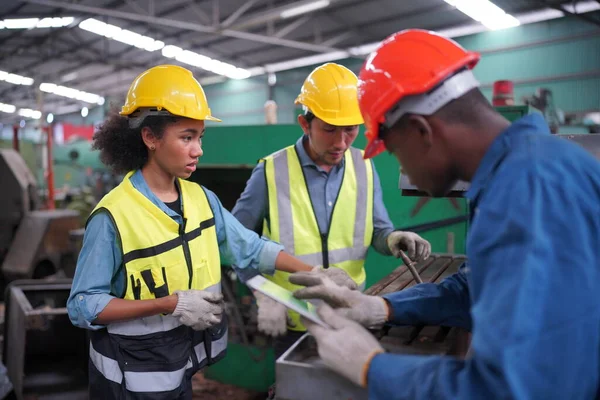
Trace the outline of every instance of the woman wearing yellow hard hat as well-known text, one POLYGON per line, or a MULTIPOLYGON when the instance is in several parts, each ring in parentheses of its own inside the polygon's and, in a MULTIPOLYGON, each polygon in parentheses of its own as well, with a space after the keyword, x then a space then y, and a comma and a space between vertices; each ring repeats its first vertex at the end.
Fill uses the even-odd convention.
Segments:
POLYGON ((227 344, 227 321, 221 293, 221 256, 242 273, 251 271, 272 274, 275 268, 285 271, 311 270, 310 266, 283 252, 281 245, 261 238, 241 225, 221 204, 215 194, 197 184, 184 180, 191 175, 203 153, 202 144, 206 120, 221 121, 212 115, 203 90, 190 71, 175 65, 160 65, 143 72, 132 83, 121 111, 110 116, 94 135, 94 147, 100 151, 101 160, 116 172, 127 174, 122 182, 101 200, 89 217, 67 307, 72 324, 90 330, 90 362, 89 367, 90 399, 122 399, 137 398, 170 399, 191 398, 191 377, 198 370, 219 360, 225 355, 227 344))

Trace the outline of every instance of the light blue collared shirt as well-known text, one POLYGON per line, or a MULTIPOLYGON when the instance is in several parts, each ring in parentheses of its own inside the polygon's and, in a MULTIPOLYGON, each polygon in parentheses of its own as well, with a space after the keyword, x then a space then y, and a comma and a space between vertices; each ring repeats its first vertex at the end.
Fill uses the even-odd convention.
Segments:
MULTIPOLYGON (((344 160, 339 164, 333 167, 328 173, 318 166, 314 162, 307 153, 303 145, 306 136, 302 135, 295 144, 301 166, 305 176, 316 219, 321 233, 326 232, 333 211, 337 196, 341 186, 345 168, 344 160)), ((244 226, 257 232, 261 232, 264 219, 269 219, 268 195, 263 163, 259 163, 254 169, 245 189, 233 208, 232 213, 244 226)), ((373 163, 373 228, 372 245, 377 252, 386 255, 392 255, 386 241, 387 237, 394 229, 382 199, 382 192, 379 178, 373 163)))
MULTIPOLYGON (((116 237, 115 226, 106 212, 100 212, 90 219, 85 232, 70 295, 67 304, 68 314, 73 324, 79 327, 95 330, 104 327, 93 322, 111 299, 121 295, 125 287, 125 278, 122 266, 122 255, 116 237)), ((238 273, 247 274, 253 269, 266 274, 273 274, 275 261, 283 247, 276 243, 260 237, 256 233, 244 228, 236 218, 224 208, 215 194, 205 188, 209 203, 214 214, 219 249, 222 263, 234 265, 238 273)), ((155 196, 138 170, 129 178, 136 189, 179 224, 183 223, 182 216, 173 211, 155 196)))

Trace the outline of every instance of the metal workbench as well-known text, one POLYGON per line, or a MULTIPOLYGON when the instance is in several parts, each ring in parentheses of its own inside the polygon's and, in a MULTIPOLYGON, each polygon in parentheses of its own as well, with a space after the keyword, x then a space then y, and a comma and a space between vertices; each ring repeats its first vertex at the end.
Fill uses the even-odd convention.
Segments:
MULTIPOLYGON (((354 400, 368 399, 367 391, 351 383, 326 367, 318 356, 316 344, 313 337, 307 333, 276 361, 277 400, 335 399, 354 400)), ((467 352, 469 340, 469 333, 457 328, 426 326, 421 327, 405 326, 380 329, 373 332, 387 352, 407 354, 430 354, 451 355, 463 358, 467 352)), ((467 258, 463 255, 433 254, 430 258, 416 265, 423 282, 439 282, 457 271, 467 258)), ((415 281, 405 266, 401 266, 365 291, 366 294, 381 295, 405 289, 414 285, 415 281)))

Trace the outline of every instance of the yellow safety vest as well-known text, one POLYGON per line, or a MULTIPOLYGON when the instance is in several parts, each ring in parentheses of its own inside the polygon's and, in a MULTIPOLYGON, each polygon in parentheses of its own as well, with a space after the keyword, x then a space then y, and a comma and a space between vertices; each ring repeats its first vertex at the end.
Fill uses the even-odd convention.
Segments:
MULTIPOLYGON (((269 210, 269 221, 265 220, 263 224, 263 235, 283 245, 286 251, 312 266, 337 267, 345 270, 359 286, 365 283, 366 276, 364 264, 368 248, 371 244, 373 231, 373 170, 371 161, 365 161, 361 150, 352 147, 346 151, 344 158, 344 173, 342 183, 333 210, 328 231, 321 233, 314 212, 308 188, 295 146, 291 145, 263 159, 268 192, 269 210)), ((274 275, 266 278, 292 291, 300 287, 290 283, 286 272, 276 271, 274 275)), ((287 328, 297 331, 305 331, 297 313, 289 311, 291 322, 287 328)))
POLYGON ((92 214, 101 209, 108 210, 116 226, 123 256, 123 262, 126 273, 126 287, 123 299, 149 299, 166 296, 178 290, 196 289, 201 290, 220 283, 221 278, 219 250, 213 213, 203 188, 197 184, 180 179, 184 224, 180 225, 156 206, 133 186, 129 178, 134 172, 130 172, 121 183, 100 201, 92 214))
MULTIPOLYGON (((184 222, 181 226, 132 186, 129 172, 123 181, 99 202, 92 214, 106 209, 114 223, 122 252, 126 281, 125 292, 113 295, 131 300, 142 300, 168 296, 179 290, 197 289, 221 293, 220 258, 214 216, 203 187, 193 183, 178 179, 182 201, 184 222)), ((103 399, 138 397, 164 399, 173 399, 187 388, 187 383, 196 371, 221 359, 226 355, 228 335, 228 319, 224 313, 221 323, 204 331, 196 331, 182 324, 171 314, 161 314, 108 324, 106 328, 90 332, 90 392, 103 399)))

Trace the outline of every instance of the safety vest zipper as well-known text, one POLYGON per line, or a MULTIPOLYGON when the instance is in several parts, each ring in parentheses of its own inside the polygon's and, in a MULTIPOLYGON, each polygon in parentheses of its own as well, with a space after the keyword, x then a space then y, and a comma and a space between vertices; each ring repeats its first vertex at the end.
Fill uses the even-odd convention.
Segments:
POLYGON ((186 263, 188 269, 189 277, 189 282, 188 286, 191 290, 193 277, 193 272, 191 256, 189 244, 186 238, 185 230, 187 219, 183 218, 183 223, 179 227, 179 234, 182 240, 182 246, 186 263))

